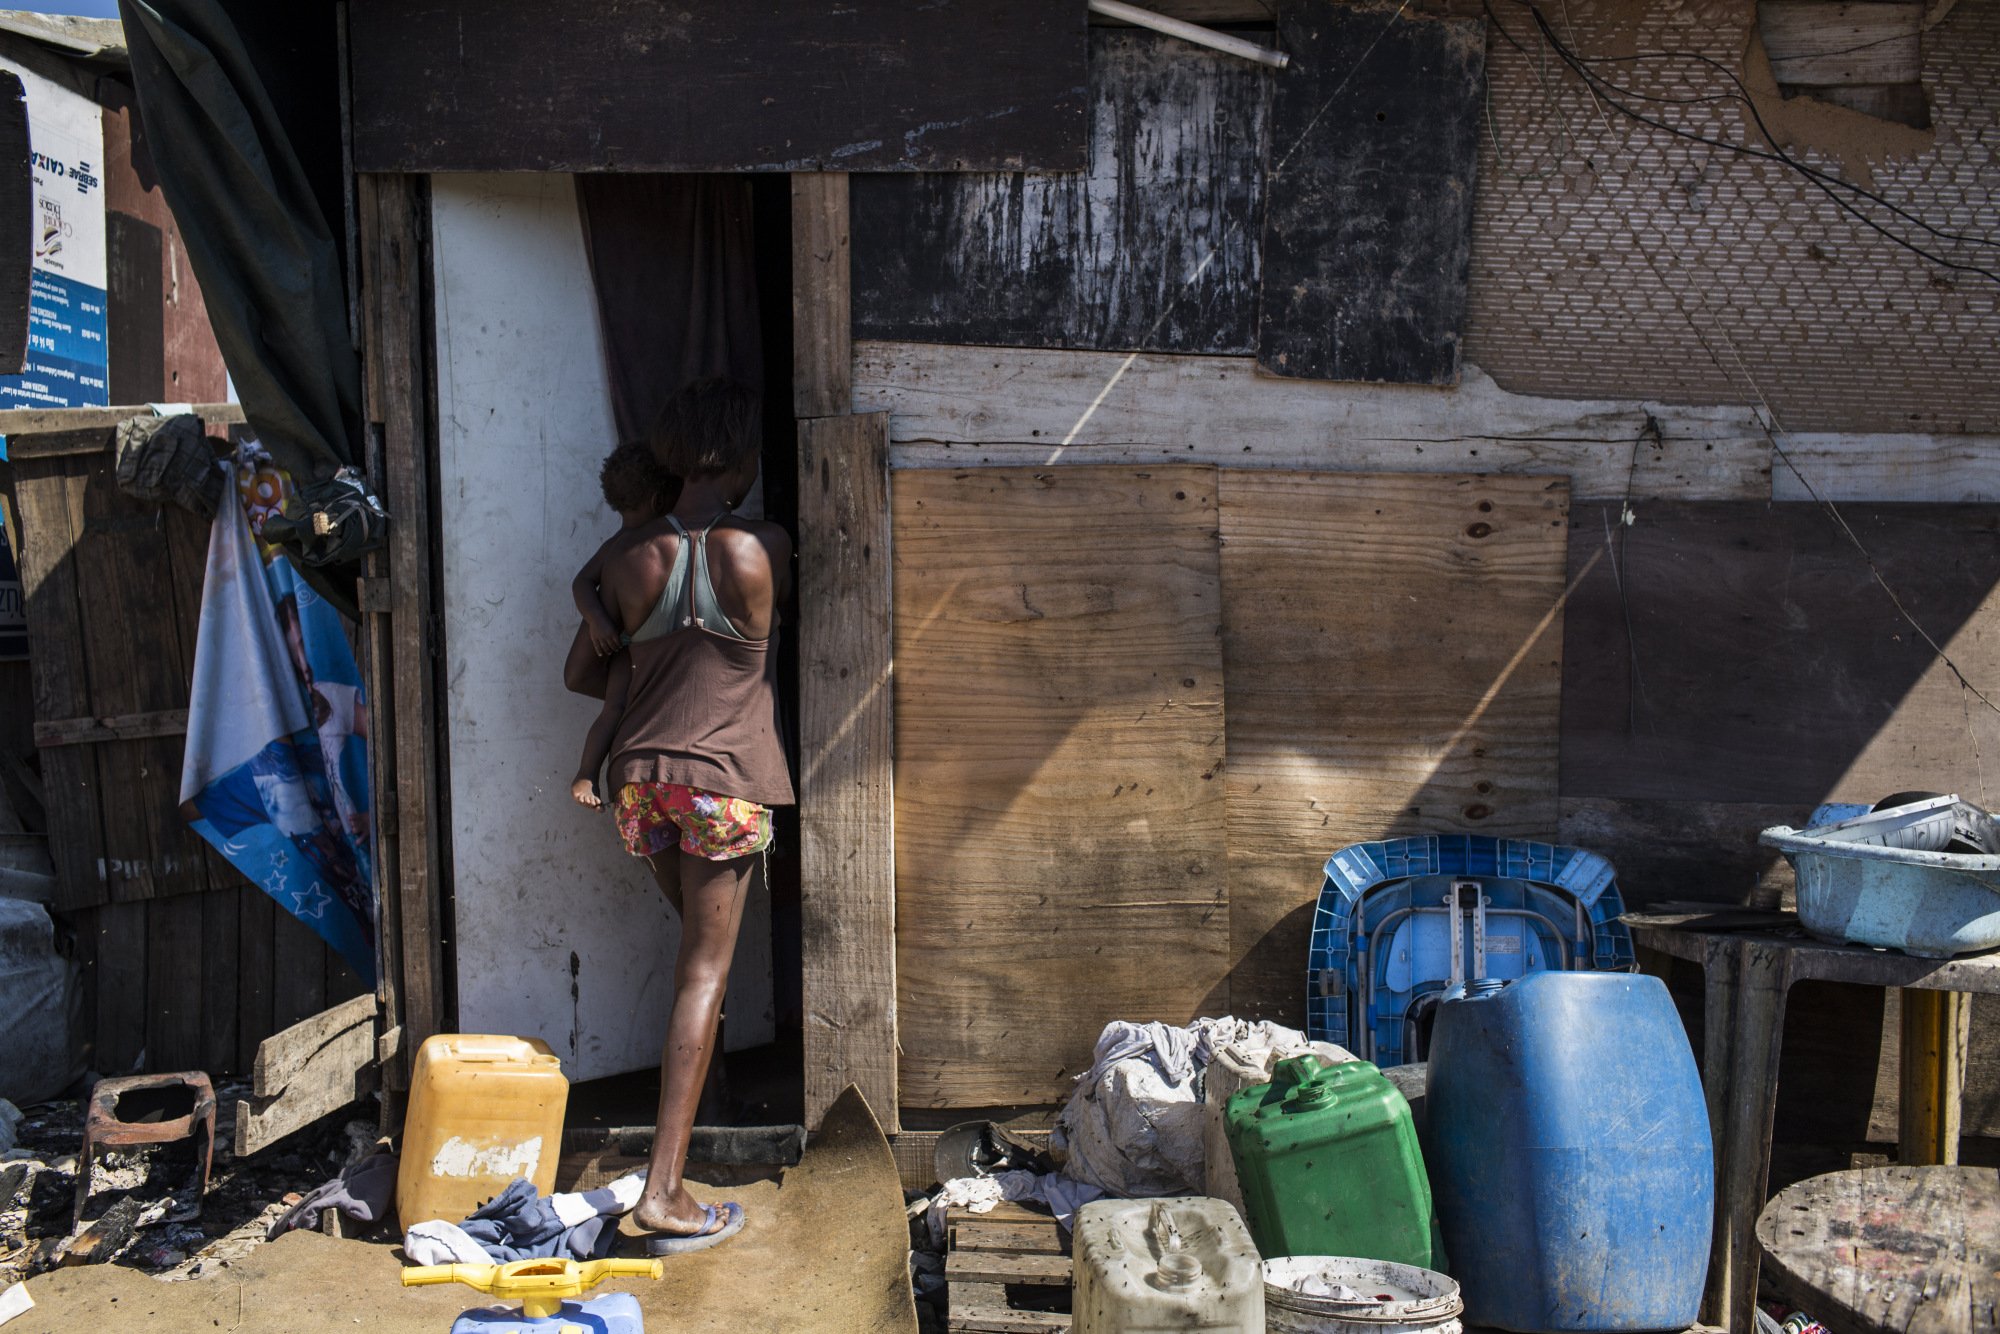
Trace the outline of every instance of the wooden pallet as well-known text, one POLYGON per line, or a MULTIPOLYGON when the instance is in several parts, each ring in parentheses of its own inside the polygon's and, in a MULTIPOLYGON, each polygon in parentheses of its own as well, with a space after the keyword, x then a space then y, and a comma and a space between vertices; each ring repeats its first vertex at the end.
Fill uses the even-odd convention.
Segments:
POLYGON ((1030 1294, 1059 1289, 1065 1306, 1073 1268, 1053 1216, 1017 1204, 1004 1202, 989 1213, 980 1214, 954 1208, 947 1213, 947 1270, 948 1330, 955 1334, 1051 1334, 1071 1328, 1069 1312, 1032 1309, 1045 1302, 1031 1302, 1030 1294))

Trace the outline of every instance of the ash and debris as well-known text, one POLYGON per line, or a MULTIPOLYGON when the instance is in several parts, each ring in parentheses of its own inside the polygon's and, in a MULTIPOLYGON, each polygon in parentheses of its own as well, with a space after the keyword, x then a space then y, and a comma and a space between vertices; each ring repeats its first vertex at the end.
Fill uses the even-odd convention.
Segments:
POLYGON ((201 1195, 195 1140, 100 1152, 81 1226, 72 1228, 84 1115, 82 1099, 65 1099, 26 1107, 15 1129, 15 1147, 0 1153, 0 1289, 62 1265, 116 1262, 168 1280, 188 1279, 225 1268, 265 1241, 268 1226, 307 1193, 374 1148, 377 1133, 369 1122, 329 1119, 245 1159, 232 1153, 234 1108, 251 1094, 247 1083, 217 1085, 218 1123, 209 1191, 201 1195))

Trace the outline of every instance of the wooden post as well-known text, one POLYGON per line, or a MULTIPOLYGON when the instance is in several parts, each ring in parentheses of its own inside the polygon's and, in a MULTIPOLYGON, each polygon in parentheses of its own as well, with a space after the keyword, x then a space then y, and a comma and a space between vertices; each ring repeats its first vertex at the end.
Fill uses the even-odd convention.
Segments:
POLYGON ((380 764, 375 801, 383 841, 382 904, 384 1026, 401 1029, 400 1055, 388 1073, 390 1088, 402 1086, 410 1052, 445 1025, 441 918, 443 883, 435 638, 429 473, 432 439, 428 373, 428 191, 421 177, 365 174, 357 178, 369 464, 390 517, 387 557, 372 558, 363 604, 370 635, 368 653, 380 764))
POLYGON ((895 922, 891 741, 893 661, 886 413, 801 421, 799 474, 802 905, 806 1124, 812 1128, 849 1083, 857 1085, 888 1133, 898 1129, 895 922))
POLYGON ((888 1134, 898 1130, 894 873, 891 749, 893 647, 886 414, 852 416, 848 179, 843 173, 793 175, 794 411, 799 420, 800 785, 806 1123, 814 1128, 849 1083, 858 1087, 888 1134))
POLYGON ((1899 1117, 1899 1160, 1902 1165, 1955 1165, 1958 1161, 1962 1100, 1968 1051, 1970 1007, 1968 994, 1948 991, 1905 989, 1901 991, 1901 1047, 1899 1117))
POLYGON ((801 419, 843 415, 851 410, 852 361, 848 176, 842 173, 811 173, 792 176, 794 357, 794 415, 801 419))
POLYGON ((1703 1077, 1715 1154, 1715 1217, 1703 1320, 1738 1334, 1752 1334, 1755 1328, 1754 1304, 1760 1258, 1754 1233, 1756 1220, 1765 1203, 1786 1003, 1792 976, 1792 951, 1746 940, 1717 939, 1711 946, 1705 973, 1703 1077))

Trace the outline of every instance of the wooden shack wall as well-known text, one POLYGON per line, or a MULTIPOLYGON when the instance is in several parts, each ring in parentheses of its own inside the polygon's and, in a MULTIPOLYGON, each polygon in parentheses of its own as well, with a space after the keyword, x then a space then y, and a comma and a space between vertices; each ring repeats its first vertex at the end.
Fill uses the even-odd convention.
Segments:
MULTIPOLYGON (((1033 1015, 1094 1004, 1113 951, 1142 948, 1157 981, 1150 1010, 1117 984, 1121 1018, 1186 1020, 1199 1010, 1303 1020, 1303 931, 1319 858, 1348 842, 1442 826, 1578 842, 1611 855, 1630 906, 1682 899, 1781 902, 1788 873, 1754 842, 1762 826, 1803 821, 1815 804, 1921 786, 1992 800, 1983 757, 2000 754, 2000 715, 1960 683, 1938 648, 1989 698, 2000 699, 1995 497, 2000 496, 2000 305, 1989 282, 1929 265, 1852 219, 1790 168, 1668 138, 1605 111, 1524 31, 1487 35, 1491 130, 1479 136, 1460 385, 1444 389, 1264 378, 1243 343, 1168 308, 1189 291, 1210 314, 1241 309, 1257 256, 1187 250, 1179 282, 1157 283, 1158 256, 1202 239, 1237 205, 1180 170, 1143 125, 1093 142, 1089 189, 1062 191, 1019 176, 854 182, 854 411, 887 413, 896 627, 895 878, 904 1108, 1057 1101, 1088 1052, 1082 1024, 1036 1024, 1033 1015), (1116 828, 1145 873, 1171 870, 1193 831, 1213 837, 1212 808, 1191 798, 1132 823, 1119 803, 1203 758, 1199 728, 1124 774, 1101 747, 1034 739, 1040 708, 1177 707, 1172 687, 1134 695, 1119 673, 1172 664, 1162 681, 1203 681, 1200 638, 1116 640, 1121 587, 1174 548, 1170 525, 1107 553, 1102 523, 1043 524, 1039 492, 1078 489, 1123 524, 1142 488, 1189 468, 1214 484, 1220 572, 1189 587, 1218 590, 1227 819, 1187 893, 1114 894, 1072 880, 1075 831, 1116 828), (1556 538, 1482 565, 1480 546, 1527 524, 1443 520, 1482 477, 1563 488, 1546 521, 1556 538), (987 681, 1012 708, 959 708, 957 728, 928 727, 946 634, 986 645, 987 681), (970 767, 1035 750, 1093 780, 1031 804, 1050 776, 1007 783, 970 767), (984 335, 923 274, 979 291, 1024 282, 984 335), (963 1046, 958 1060, 933 1016, 945 972, 925 957, 980 962, 944 1000, 963 1046), (1333 743, 1392 732, 1401 717, 1419 720, 1401 753, 1333 743), (957 549, 928 540, 918 501, 950 510, 957 549), (1157 914, 1138 933, 1116 925, 1099 900, 1157 914), (1525 591, 1500 613, 1485 594, 1512 568, 1525 591), (1267 530, 1278 554, 1254 579, 1245 546, 1267 530), (1276 873, 1252 864, 1292 838, 1301 846, 1276 873), (1065 579, 1019 571, 1023 560, 1069 569, 1065 579), (1261 497, 1233 524, 1230 493, 1261 497), (980 876, 1013 895, 966 895, 980 876), (1028 295, 1044 335, 1022 335, 1028 295)), ((1924 46, 1935 127, 1916 138, 1868 129, 1822 108, 1763 106, 1810 164, 1893 187, 1921 214, 1985 234, 1996 182, 1982 147, 2000 113, 2000 83, 1964 77, 2000 14, 1959 6, 1924 46)), ((1703 40, 1775 104, 1748 0, 1695 12, 1582 2, 1571 39, 1588 59, 1703 40)), ((1838 1049, 1860 1064, 1865 1139, 1868 1068, 1894 1057, 1866 1006, 1833 997, 1817 1008, 1863 1027, 1802 1035, 1800 1053, 1838 1049)), ((2000 1013, 1977 1005, 1967 1131, 2000 1132, 2000 1013)), ((1147 91, 1199 88, 1211 56, 1178 47, 1147 57, 1147 91)), ((1703 130, 1736 141, 1751 133, 1736 113, 1715 110, 1703 130)), ((1271 160, 1255 136, 1194 149, 1271 160)))
POLYGON ((59 874, 55 918, 83 972, 83 1040, 99 1073, 201 1069, 213 1075, 247 1073, 260 1040, 366 988, 321 940, 186 829, 179 814, 179 779, 209 526, 188 512, 134 501, 115 485, 109 426, 66 436, 16 434, 0 474, 18 530, 31 651, 25 682, 29 693, 11 703, 43 733, 30 752, 14 756, 40 788, 36 805, 59 874), (83 737, 77 724, 107 717, 116 725, 83 737))

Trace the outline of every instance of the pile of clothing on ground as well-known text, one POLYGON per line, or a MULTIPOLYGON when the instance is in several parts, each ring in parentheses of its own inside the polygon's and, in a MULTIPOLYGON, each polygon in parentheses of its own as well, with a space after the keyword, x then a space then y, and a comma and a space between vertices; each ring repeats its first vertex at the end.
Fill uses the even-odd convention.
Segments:
POLYGON ((1311 1053, 1335 1063, 1355 1058, 1334 1044, 1309 1041, 1302 1032, 1270 1022, 1221 1017, 1197 1019, 1188 1026, 1114 1021, 1101 1031, 1090 1068, 1079 1076, 1051 1134, 1046 1155, 1019 1138, 987 1126, 960 1160, 972 1172, 946 1180, 929 1202, 928 1222, 933 1238, 942 1244, 946 1210, 956 1207, 986 1213, 1002 1200, 1043 1202, 1065 1228, 1081 1205, 1105 1196, 1140 1198, 1211 1193, 1213 1148, 1220 1143, 1221 1104, 1247 1080, 1266 1079, 1279 1060, 1311 1053))
MULTIPOLYGON (((411 1264, 495 1264, 535 1258, 599 1259, 609 1255, 615 1242, 618 1218, 637 1205, 646 1177, 642 1169, 594 1190, 541 1196, 531 1181, 519 1178, 460 1222, 427 1219, 406 1227, 404 1251, 411 1264)), ((334 1209, 363 1228, 378 1222, 394 1209, 399 1156, 384 1152, 359 1161, 303 1199, 270 1227, 271 1238, 294 1228, 317 1228, 323 1210, 334 1209)))

